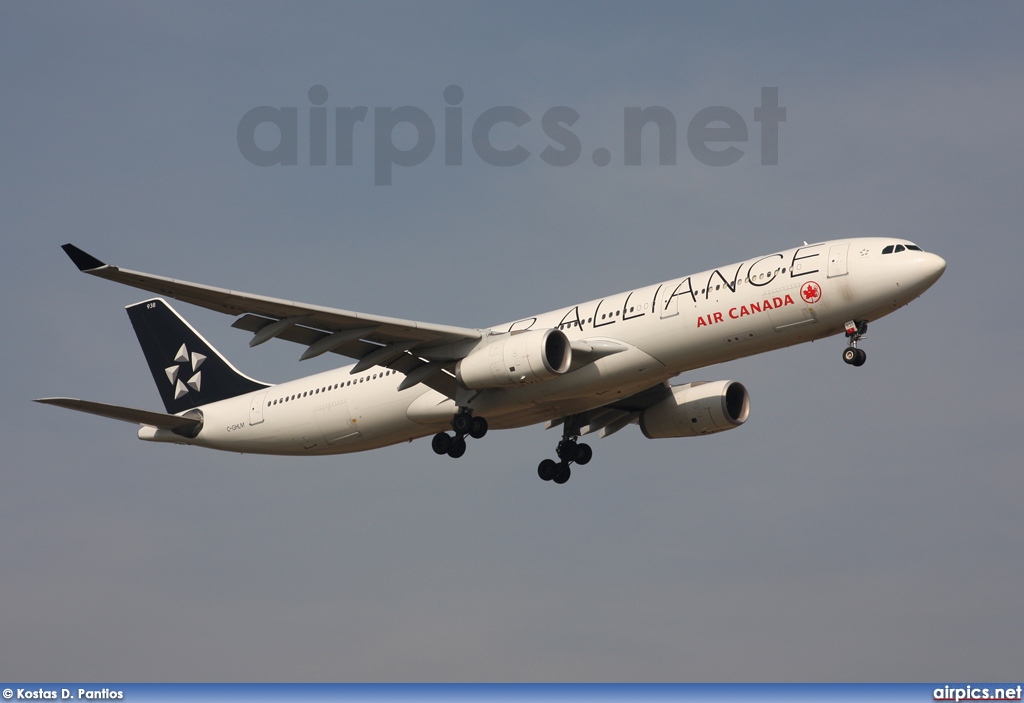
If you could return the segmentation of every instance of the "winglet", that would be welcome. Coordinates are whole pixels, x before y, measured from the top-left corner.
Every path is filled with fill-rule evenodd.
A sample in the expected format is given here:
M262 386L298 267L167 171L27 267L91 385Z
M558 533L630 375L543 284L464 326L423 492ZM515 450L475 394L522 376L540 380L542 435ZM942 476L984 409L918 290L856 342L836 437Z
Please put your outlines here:
M69 243L62 246L62 248L80 271L88 271L106 266L106 264L80 249Z

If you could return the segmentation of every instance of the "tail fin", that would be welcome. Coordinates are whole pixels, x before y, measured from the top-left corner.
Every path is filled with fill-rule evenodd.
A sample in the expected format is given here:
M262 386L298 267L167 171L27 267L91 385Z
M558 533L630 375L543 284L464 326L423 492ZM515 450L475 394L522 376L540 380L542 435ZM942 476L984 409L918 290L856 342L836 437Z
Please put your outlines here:
M202 405L263 389L268 385L247 377L236 369L172 308L162 299L157 298L130 305L126 309L168 413L174 414Z

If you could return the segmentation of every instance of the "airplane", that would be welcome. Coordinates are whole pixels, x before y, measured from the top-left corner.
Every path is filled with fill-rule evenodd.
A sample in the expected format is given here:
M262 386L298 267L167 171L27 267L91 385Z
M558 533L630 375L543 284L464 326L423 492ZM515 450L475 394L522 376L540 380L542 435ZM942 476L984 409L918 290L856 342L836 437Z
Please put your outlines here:
M669 384L674 377L711 365L840 334L847 340L842 360L857 368L867 360L861 344L869 324L918 298L942 276L947 262L904 239L870 237L834 240L810 244L486 328L467 328L412 321L300 303L172 279L107 264L69 243L62 247L81 272L237 317L231 326L252 333L251 348L275 338L305 346L300 361L332 352L356 360L354 364L279 384L262 383L241 373L159 296L126 307L167 412L156 412L70 398L41 398L39 402L138 424L138 438L235 452L280 455L331 455L369 450L430 436L434 453L459 459L466 451L468 439L480 439L491 429L510 429L543 422L562 431L555 459L544 459L536 470L541 479L563 485L571 476L571 467L590 463L594 451L579 438L594 433L603 438L636 423L647 439L691 437L731 430L747 422L751 397L743 384L729 380Z

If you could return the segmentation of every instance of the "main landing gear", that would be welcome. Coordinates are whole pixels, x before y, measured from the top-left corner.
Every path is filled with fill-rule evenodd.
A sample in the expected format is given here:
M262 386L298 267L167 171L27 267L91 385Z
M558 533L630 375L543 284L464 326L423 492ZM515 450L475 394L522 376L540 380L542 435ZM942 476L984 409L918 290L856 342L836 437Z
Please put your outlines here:
M451 424L455 437L445 432L438 432L432 439L432 450L439 455L446 454L452 458L459 458L465 454L466 448L465 438L468 436L477 439L484 437L488 430L488 424L485 418L479 417L474 417L469 409L463 408L453 417Z
M862 338L866 336L867 328L867 321L855 321L851 320L845 324L846 332L846 337L850 340L850 345L843 351L843 359L845 363L858 367L863 365L866 360L866 352L858 347L858 343Z
M570 423L567 418L565 434L557 446L556 453L560 461L556 462L550 459L543 460L538 467L538 476L545 481L552 481L557 484L565 484L571 476L570 464L574 463L581 465L588 464L594 455L589 445L577 442L579 435L570 432Z
M538 465L538 475L542 480L562 484L566 483L571 475L570 464L585 465L591 461L594 453L589 445L579 442L580 428L576 416L565 420L562 440L558 444L556 450L558 461L546 459ZM447 454L450 458L461 458L466 452L466 437L481 439L488 431L488 423L483 417L474 417L468 408L460 408L451 423L454 436L447 432L439 432L432 437L432 450L439 455Z

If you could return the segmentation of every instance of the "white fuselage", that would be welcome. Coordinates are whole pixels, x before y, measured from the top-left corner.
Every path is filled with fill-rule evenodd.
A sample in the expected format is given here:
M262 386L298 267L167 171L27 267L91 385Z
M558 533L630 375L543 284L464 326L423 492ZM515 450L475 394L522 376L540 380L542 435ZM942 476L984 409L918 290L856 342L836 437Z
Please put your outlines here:
M883 254L885 246L909 243L899 239L859 238L811 244L568 307L491 328L493 335L521 329L561 329L570 340L612 340L627 349L554 378L526 385L482 391L471 400L474 413L487 419L492 430L524 426L604 406L694 369L841 333L849 320L872 321L914 300L938 279L946 265L937 255L913 250ZM202 406L203 429L194 440L145 426L138 433L142 439L183 443L236 452L295 455L345 453L372 449L448 430L456 402L422 384L400 391L403 374L378 366L353 375L351 365L282 384L251 394Z

